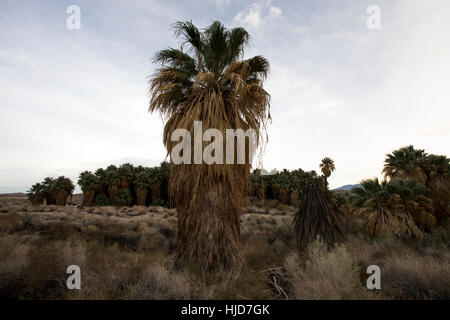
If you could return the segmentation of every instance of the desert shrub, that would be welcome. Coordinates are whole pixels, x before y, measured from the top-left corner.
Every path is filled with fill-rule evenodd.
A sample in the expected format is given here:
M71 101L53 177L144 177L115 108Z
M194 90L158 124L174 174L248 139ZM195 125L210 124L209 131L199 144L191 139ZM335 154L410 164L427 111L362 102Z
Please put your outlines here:
M109 201L108 197L104 194L99 194L97 195L96 195L94 200L93 203L94 206L109 206Z
M450 226L441 226L443 227L438 227L433 229L430 233L425 233L423 238L422 241L423 245L428 246L437 247L446 249L450 248Z
M130 206L133 200L132 195L129 189L121 188L118 191L118 192L114 199L115 201L115 205L118 206Z
M428 256L420 255L412 252L404 255L394 255L385 260L382 265L381 288L383 292L387 297L395 299L429 299L450 300L450 261L445 261Z
M283 242L286 246L290 245L294 238L294 233L293 229L291 225L285 222L280 225L275 227L274 230L274 235L275 239L277 239Z
M288 256L285 261L284 267L292 285L292 290L290 297L296 299L363 299L368 297L367 289L363 287L359 279L359 272L355 260L351 257L344 245L336 246L330 253L327 249L327 247L321 240L316 240L309 245L307 249L307 258L301 261L296 253Z
M16 231L20 229L24 226L24 224L23 220L19 214L15 213L10 213L6 214L1 214L0 217L0 232L11 233Z
M158 264L149 266L141 275L141 279L129 285L125 289L126 292L125 299L149 299L153 300L168 299L187 299L191 298L191 285L188 280L183 274L174 272L167 266Z

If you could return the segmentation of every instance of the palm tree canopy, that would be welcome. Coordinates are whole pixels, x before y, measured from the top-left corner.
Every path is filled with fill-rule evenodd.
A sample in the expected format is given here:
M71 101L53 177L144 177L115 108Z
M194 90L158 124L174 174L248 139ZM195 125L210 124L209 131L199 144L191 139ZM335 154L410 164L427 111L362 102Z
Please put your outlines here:
M424 190L416 182L404 181L399 180L394 184L385 180L380 183L378 178L364 180L361 182L362 188L355 188L351 190L351 200L359 208L356 212L366 218L366 228L370 235L375 235L387 232L392 232L398 235L420 237L421 233L415 222L411 217L411 209L412 205L419 206L415 201L419 202L428 208L427 204L425 199L420 199L418 197L423 195ZM414 200L408 202L407 197ZM404 194L405 200L400 196ZM414 191L408 190L413 187Z
M89 171L85 171L79 174L78 184L80 185L82 191L85 192L89 190L90 191L97 189L100 181L100 177L97 175Z
M57 192L64 191L68 193L72 193L74 189L74 185L72 181L70 179L63 176L59 176L55 181L54 186L55 192Z
M426 164L426 159L427 155L424 150L419 149L415 149L411 144L410 146L404 147L394 151L386 156L385 163L383 170L384 175L390 179L405 178L412 178L425 185L427 179L426 175L423 169Z
M171 133L176 129L180 128L191 129L195 120L203 121L203 126L221 130L225 128L244 129L252 128L256 131L259 144L260 131L261 127L265 128L266 120L270 118L269 109L269 94L263 89L262 84L269 70L269 63L264 57L258 56L245 60L239 60L243 57L245 47L249 44L250 36L244 28L226 29L220 22L216 21L201 31L190 21L174 23L175 36L183 41L180 49L168 48L160 51L155 55L154 62L162 66L155 71L150 80L150 98L149 112L159 111L168 118L164 131L164 141L169 153L173 146L170 140Z
M450 159L445 156L431 154L427 156L427 172L430 184L434 191L445 191L450 194Z
M325 157L322 161L319 167L324 175L324 176L329 177L331 174L335 169L334 161L330 158L329 157Z

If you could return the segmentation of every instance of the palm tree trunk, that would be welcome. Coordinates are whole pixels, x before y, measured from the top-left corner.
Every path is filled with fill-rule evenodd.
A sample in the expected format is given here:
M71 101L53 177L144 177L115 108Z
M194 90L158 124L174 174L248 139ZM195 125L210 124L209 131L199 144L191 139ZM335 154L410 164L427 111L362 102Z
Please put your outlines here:
M31 201L32 205L40 205L44 204L44 199L36 196L35 196L31 198Z
M83 194L83 199L82 206L91 206L93 202L95 194L95 191L91 190L86 190Z
M155 200L161 199L161 189L160 185L152 185L150 186L151 196L152 202L155 202Z
M141 206L145 206L146 199L147 195L147 189L145 188L138 188L134 191L136 191L136 201L137 205Z
M118 188L119 189L117 185L109 185L108 188L109 199L110 205L113 205L115 202L115 198L118 192Z
M65 191L61 191L57 193L55 199L56 205L65 205L68 197L68 193Z
M207 179L208 174L197 166L180 168L178 165L173 171L171 182L171 194L177 208L178 220L178 232L176 252L176 266L187 265L194 265L203 271L216 272L231 270L235 271L239 270L243 262L243 257L240 230L240 217L242 209L246 179L244 168L229 168L232 174L228 175L229 179ZM185 174L190 170L192 174Z

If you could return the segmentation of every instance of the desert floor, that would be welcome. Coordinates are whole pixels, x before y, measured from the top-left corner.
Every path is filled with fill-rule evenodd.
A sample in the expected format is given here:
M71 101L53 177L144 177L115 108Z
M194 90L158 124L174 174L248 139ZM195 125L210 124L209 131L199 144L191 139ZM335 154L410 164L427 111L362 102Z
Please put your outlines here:
M319 241L312 244L306 257L299 258L296 253L295 240L291 225L295 209L272 201L248 203L241 218L241 229L246 262L236 279L225 274L212 276L192 269L174 270L173 263L177 223L176 210L159 207L92 207L86 208L54 206L32 206L24 196L0 197L0 299L7 299L450 299L450 227L441 227L421 239L402 241L388 237L373 239L366 236L358 219L354 217L344 219L347 240L328 253ZM81 290L69 290L66 286L66 267L74 264L81 268ZM381 269L381 290L368 290L365 285L368 277L366 270L369 265L378 265Z

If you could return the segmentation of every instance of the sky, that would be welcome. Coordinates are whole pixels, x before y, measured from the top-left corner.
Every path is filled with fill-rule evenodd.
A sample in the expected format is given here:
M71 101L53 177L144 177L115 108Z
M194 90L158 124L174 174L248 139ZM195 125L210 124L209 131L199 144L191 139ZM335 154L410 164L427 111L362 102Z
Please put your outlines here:
M327 156L335 161L336 170L329 179L331 188L357 183L364 178L380 177L385 155L395 149L411 144L430 153L450 155L450 0L359 0L269 1L215 0L211 1L121 0L51 1L0 0L0 192L23 192L44 177L66 175L76 182L79 172L127 162L152 166L164 161L166 154L162 141L163 121L160 115L148 113L148 77L157 67L151 62L155 52L168 46L179 47L181 43L174 36L171 26L175 21L190 20L201 29L217 19L229 27L245 26L252 37L252 45L246 50L245 58L261 54L270 61L271 71L264 85L271 96L271 123L268 128L269 139L261 161L264 168L318 170L321 159ZM80 29L67 28L67 8L72 5L80 7Z

